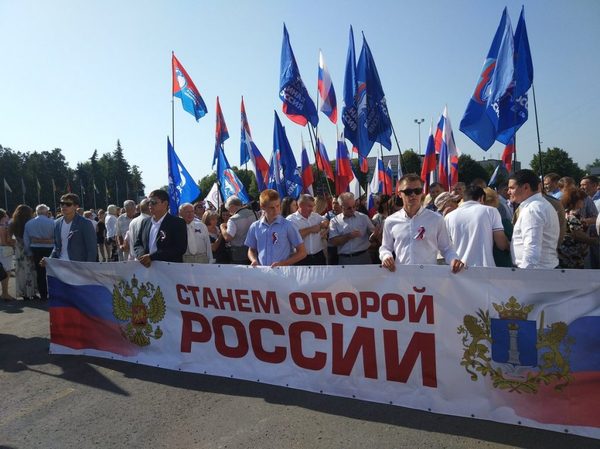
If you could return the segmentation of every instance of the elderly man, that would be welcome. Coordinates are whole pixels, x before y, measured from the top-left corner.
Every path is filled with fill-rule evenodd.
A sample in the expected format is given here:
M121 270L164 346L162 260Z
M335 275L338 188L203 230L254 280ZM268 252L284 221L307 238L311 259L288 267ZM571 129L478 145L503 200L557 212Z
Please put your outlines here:
M510 176L508 189L511 196L511 201L519 203L518 216L514 227L511 245L511 251L514 264L520 268L554 268L558 266L557 247L559 239L560 230L558 217L555 208L540 194L540 182L536 174L531 170L523 169Z
M329 221L313 211L315 204L315 198L307 194L301 194L298 200L298 210L294 213L288 216L287 219L296 225L304 242L307 253L306 258L300 261L297 265L326 265L326 260L323 248L323 243L321 237L321 232L329 227Z
M379 252L383 267L395 272L395 263L406 264L437 264L437 255L439 251L450 266L453 274L464 268L464 264L458 257L451 244L444 222L444 218L439 214L423 207L421 201L423 193L423 186L420 177L415 174L408 174L399 179L400 196L403 202L403 208L387 218L384 224L382 243Z
M509 249L510 244L504 232L500 214L497 209L484 205L486 195L482 187L468 186L463 193L463 201L459 207L445 216L445 221L450 238L459 258L469 266L495 267L493 252L494 242L501 251Z
M337 247L338 251L338 261L339 265L352 265L371 264L371 258L368 251L370 244L369 240L371 233L379 232L371 221L368 216L356 210L356 201L354 195L348 191L339 195L337 200L342 209L342 213L339 214L332 219L329 224L329 243Z
M130 249L129 254L129 260L136 260L135 253L133 249L139 235L142 223L144 219L150 217L149 202L149 198L145 198L139 203L140 214L136 217L131 220L127 233L127 238L129 245Z
M63 260L89 262L93 262L97 261L97 241L95 232L93 226L89 220L77 214L76 211L79 204L79 197L75 194L70 193L63 195L60 199L60 204L62 217L56 220L54 228L54 248L50 256L51 257Z
M230 244L231 260L233 264L237 264L246 265L250 263L248 256L248 247L244 244L250 225L256 221L256 217L253 211L244 207L242 201L236 196L230 196L225 203L225 207L231 216L227 223L220 224L221 233L224 240Z
M187 248L187 231L185 221L179 217L174 216L168 213L169 207L169 196L166 191L158 189L151 192L149 196L149 208L151 216L144 219L141 225L139 234L134 245L134 251L139 262L147 268L151 266L152 261L183 262L183 255Z
M275 190L267 189L260 193L259 202L263 215L259 220L252 223L246 237L245 244L248 248L248 257L252 266L264 265L272 267L294 265L306 256L306 250L298 229L281 215L281 206L279 194Z
M194 205L190 203L182 203L179 208L179 215L186 222L187 232L187 249L183 256L183 263L213 263L213 258L209 233L205 224L200 221L195 215Z
M107 214L105 219L106 233L106 238L107 256L109 261L118 261L117 242L117 231L118 209L116 205L112 204L107 207Z
M120 215L117 220L116 231L116 235L118 247L118 255L119 261L128 260L130 250L125 241L125 237L131 222L136 215L136 203L132 200L126 200L123 205L125 212Z
M52 251L54 244L54 220L50 219L47 215L49 209L45 204L41 204L36 207L36 216L25 224L23 237L25 254L33 257L36 272L38 289L41 300L47 300L46 268L40 263L44 257L49 257Z

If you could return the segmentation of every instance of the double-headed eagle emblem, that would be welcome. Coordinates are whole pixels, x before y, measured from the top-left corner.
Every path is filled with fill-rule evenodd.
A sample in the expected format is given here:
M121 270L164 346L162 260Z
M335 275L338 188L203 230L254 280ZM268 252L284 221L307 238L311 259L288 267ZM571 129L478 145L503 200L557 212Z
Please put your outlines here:
M119 320L128 322L122 328L123 335L131 342L141 347L150 345L150 338L159 339L163 333L158 325L154 328L151 323L158 323L164 318L166 310L164 297L159 287L155 287L151 282L140 283L134 275L130 283L122 280L113 287L113 315Z

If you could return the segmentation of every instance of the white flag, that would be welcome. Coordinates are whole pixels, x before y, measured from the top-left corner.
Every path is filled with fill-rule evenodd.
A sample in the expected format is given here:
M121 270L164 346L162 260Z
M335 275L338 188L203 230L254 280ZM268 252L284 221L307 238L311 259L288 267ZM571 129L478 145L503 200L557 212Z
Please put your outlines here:
M4 179L4 189L7 190L12 193L12 189L11 188L7 182L5 178Z
M223 204L223 202L222 198L220 194L216 183L214 183L211 189L207 195L205 199L205 200L215 209L219 208L217 207Z

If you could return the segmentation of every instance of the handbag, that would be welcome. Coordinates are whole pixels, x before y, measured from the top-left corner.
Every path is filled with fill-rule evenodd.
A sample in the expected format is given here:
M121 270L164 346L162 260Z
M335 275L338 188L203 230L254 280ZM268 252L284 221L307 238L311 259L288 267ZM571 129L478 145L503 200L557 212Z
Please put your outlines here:
M0 246L0 258L4 258L13 256L14 254L14 248L10 246Z

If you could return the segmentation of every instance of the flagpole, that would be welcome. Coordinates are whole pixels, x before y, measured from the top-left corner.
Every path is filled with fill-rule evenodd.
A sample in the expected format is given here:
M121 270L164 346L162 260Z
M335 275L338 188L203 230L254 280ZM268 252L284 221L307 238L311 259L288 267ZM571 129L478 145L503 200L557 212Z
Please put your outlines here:
M399 144L397 136L391 119L390 117L390 124L395 141L397 146L403 173L404 173L404 162L401 150Z
M5 178L4 179L4 185L3 183L4 190L5 208L5 209L8 215L8 210L7 193L6 185L7 185Z
M173 148L175 148L175 144L174 127L174 97L173 92L171 92L172 114L172 144ZM174 55L174 51L172 51L172 58Z
M84 210L85 209L84 202L84 191L83 186L81 181L80 179L80 184L81 202L81 206Z
M539 131L539 126L537 110L535 90L534 84L532 82L532 89L534 105L534 108L536 127L538 146L538 154L539 160L540 172L539 174L541 179L543 179L544 170L543 169L542 153L541 146Z
M39 179L36 177L37 186L38 198L38 204L41 204L40 193L40 191L41 187L39 183Z
M95 180L93 180L93 196L94 206L94 210L97 211L96 194L96 189Z

